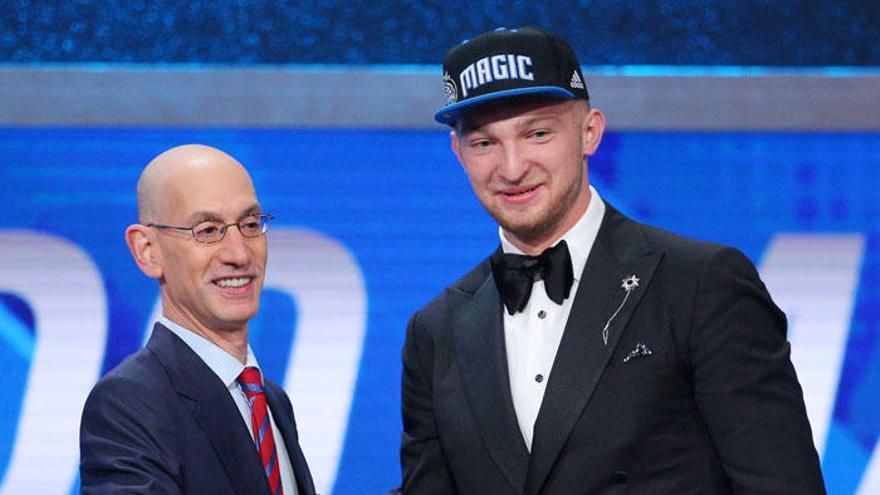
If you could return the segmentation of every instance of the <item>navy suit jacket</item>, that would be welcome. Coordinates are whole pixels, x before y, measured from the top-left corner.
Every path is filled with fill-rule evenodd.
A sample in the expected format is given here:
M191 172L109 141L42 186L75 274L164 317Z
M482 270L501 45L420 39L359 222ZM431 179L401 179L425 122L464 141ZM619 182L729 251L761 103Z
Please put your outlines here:
M613 494L821 494L825 491L800 388L791 361L784 314L775 306L750 261L735 249L685 239L632 221L609 205L581 278L536 421L531 452L526 449L516 418L509 385L501 302L487 259L416 313L410 322L403 351L402 405L404 428L401 453L404 494L578 495ZM624 300L623 279L634 275L640 280L610 325L607 345L601 331Z
M250 433L226 387L211 369L180 339L162 325L156 324L147 345L127 359L97 383L86 402L81 423L81 494L86 495L111 494L149 494L262 495L271 493ZM277 384L266 381L265 390L267 401L288 450L300 494L314 495L314 487L306 461L300 448L292 407L285 393Z

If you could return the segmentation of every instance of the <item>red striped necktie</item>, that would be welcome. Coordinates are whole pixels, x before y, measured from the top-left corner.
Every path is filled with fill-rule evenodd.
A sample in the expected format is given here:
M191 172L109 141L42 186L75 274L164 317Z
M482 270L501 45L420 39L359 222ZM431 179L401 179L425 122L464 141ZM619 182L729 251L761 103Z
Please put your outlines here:
M265 394L259 369L255 367L246 367L239 376L238 380L251 408L252 416L252 427L255 444L262 462L269 484L272 495L283 495L280 477L279 463L270 421Z

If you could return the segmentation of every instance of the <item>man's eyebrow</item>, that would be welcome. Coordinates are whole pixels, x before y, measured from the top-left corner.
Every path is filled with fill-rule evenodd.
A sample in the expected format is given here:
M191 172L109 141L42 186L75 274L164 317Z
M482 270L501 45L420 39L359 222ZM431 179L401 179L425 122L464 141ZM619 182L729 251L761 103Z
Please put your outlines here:
M478 126L463 120L461 123L456 126L456 132L459 136L463 136L470 133L477 131L480 127Z
M207 211L198 211L193 213L187 217L191 222L196 222L208 220L220 220L220 216L213 212Z
M255 203L243 211L239 217L240 218L255 214L261 214L262 210L261 206L257 203Z
M562 120L562 117L556 113L547 112L529 117L517 123L517 128L520 130L545 121L553 121L557 122ZM456 131L461 137L471 133L480 132L487 124L471 121L473 120L462 119L461 123L457 127Z
M188 218L192 223L210 220L225 221L222 217L215 212L204 210L203 210L192 213ZM238 216L238 220L247 216L255 214L262 214L262 209L258 203L255 203L242 211L242 213Z
M561 120L559 116L554 114L541 114L525 119L519 123L518 127L521 129L527 128L546 121L557 121Z

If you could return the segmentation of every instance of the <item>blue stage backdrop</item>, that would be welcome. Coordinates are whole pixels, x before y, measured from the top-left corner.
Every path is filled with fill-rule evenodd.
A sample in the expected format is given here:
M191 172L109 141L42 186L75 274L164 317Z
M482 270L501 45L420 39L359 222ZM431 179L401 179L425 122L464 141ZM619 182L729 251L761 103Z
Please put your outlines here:
M157 304L157 285L137 270L122 239L125 227L136 220L135 185L140 170L154 155L174 145L199 141L229 151L250 169L265 211L276 215L270 234L269 274L261 313L252 325L252 345L269 376L286 385L297 413L303 443L321 493L378 495L398 484L400 350L409 315L490 252L498 242L496 227L476 201L442 130L6 129L0 131L0 367L4 385L0 411L0 477L3 494L76 494L79 410L90 387L101 376L142 345ZM880 493L880 455L874 455L880 425L880 240L880 135L848 133L623 133L609 133L590 166L590 178L605 200L637 218L691 236L738 246L755 261L778 303L788 312L795 363L803 384L829 490L831 494Z

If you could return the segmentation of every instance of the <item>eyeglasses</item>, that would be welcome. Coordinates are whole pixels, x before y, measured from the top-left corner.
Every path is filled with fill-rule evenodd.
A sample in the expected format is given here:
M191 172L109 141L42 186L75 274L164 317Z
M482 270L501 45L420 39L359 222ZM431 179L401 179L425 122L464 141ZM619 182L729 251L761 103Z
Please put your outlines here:
M243 237L250 238L255 238L265 235L269 229L270 221L274 216L267 214L253 214L245 217L234 223L225 224L218 220L206 220L198 222L189 227L176 226L154 223L147 224L146 226L161 229L171 229L191 232L195 240L201 243L207 244L211 244L219 242L225 237L228 227L237 226Z

